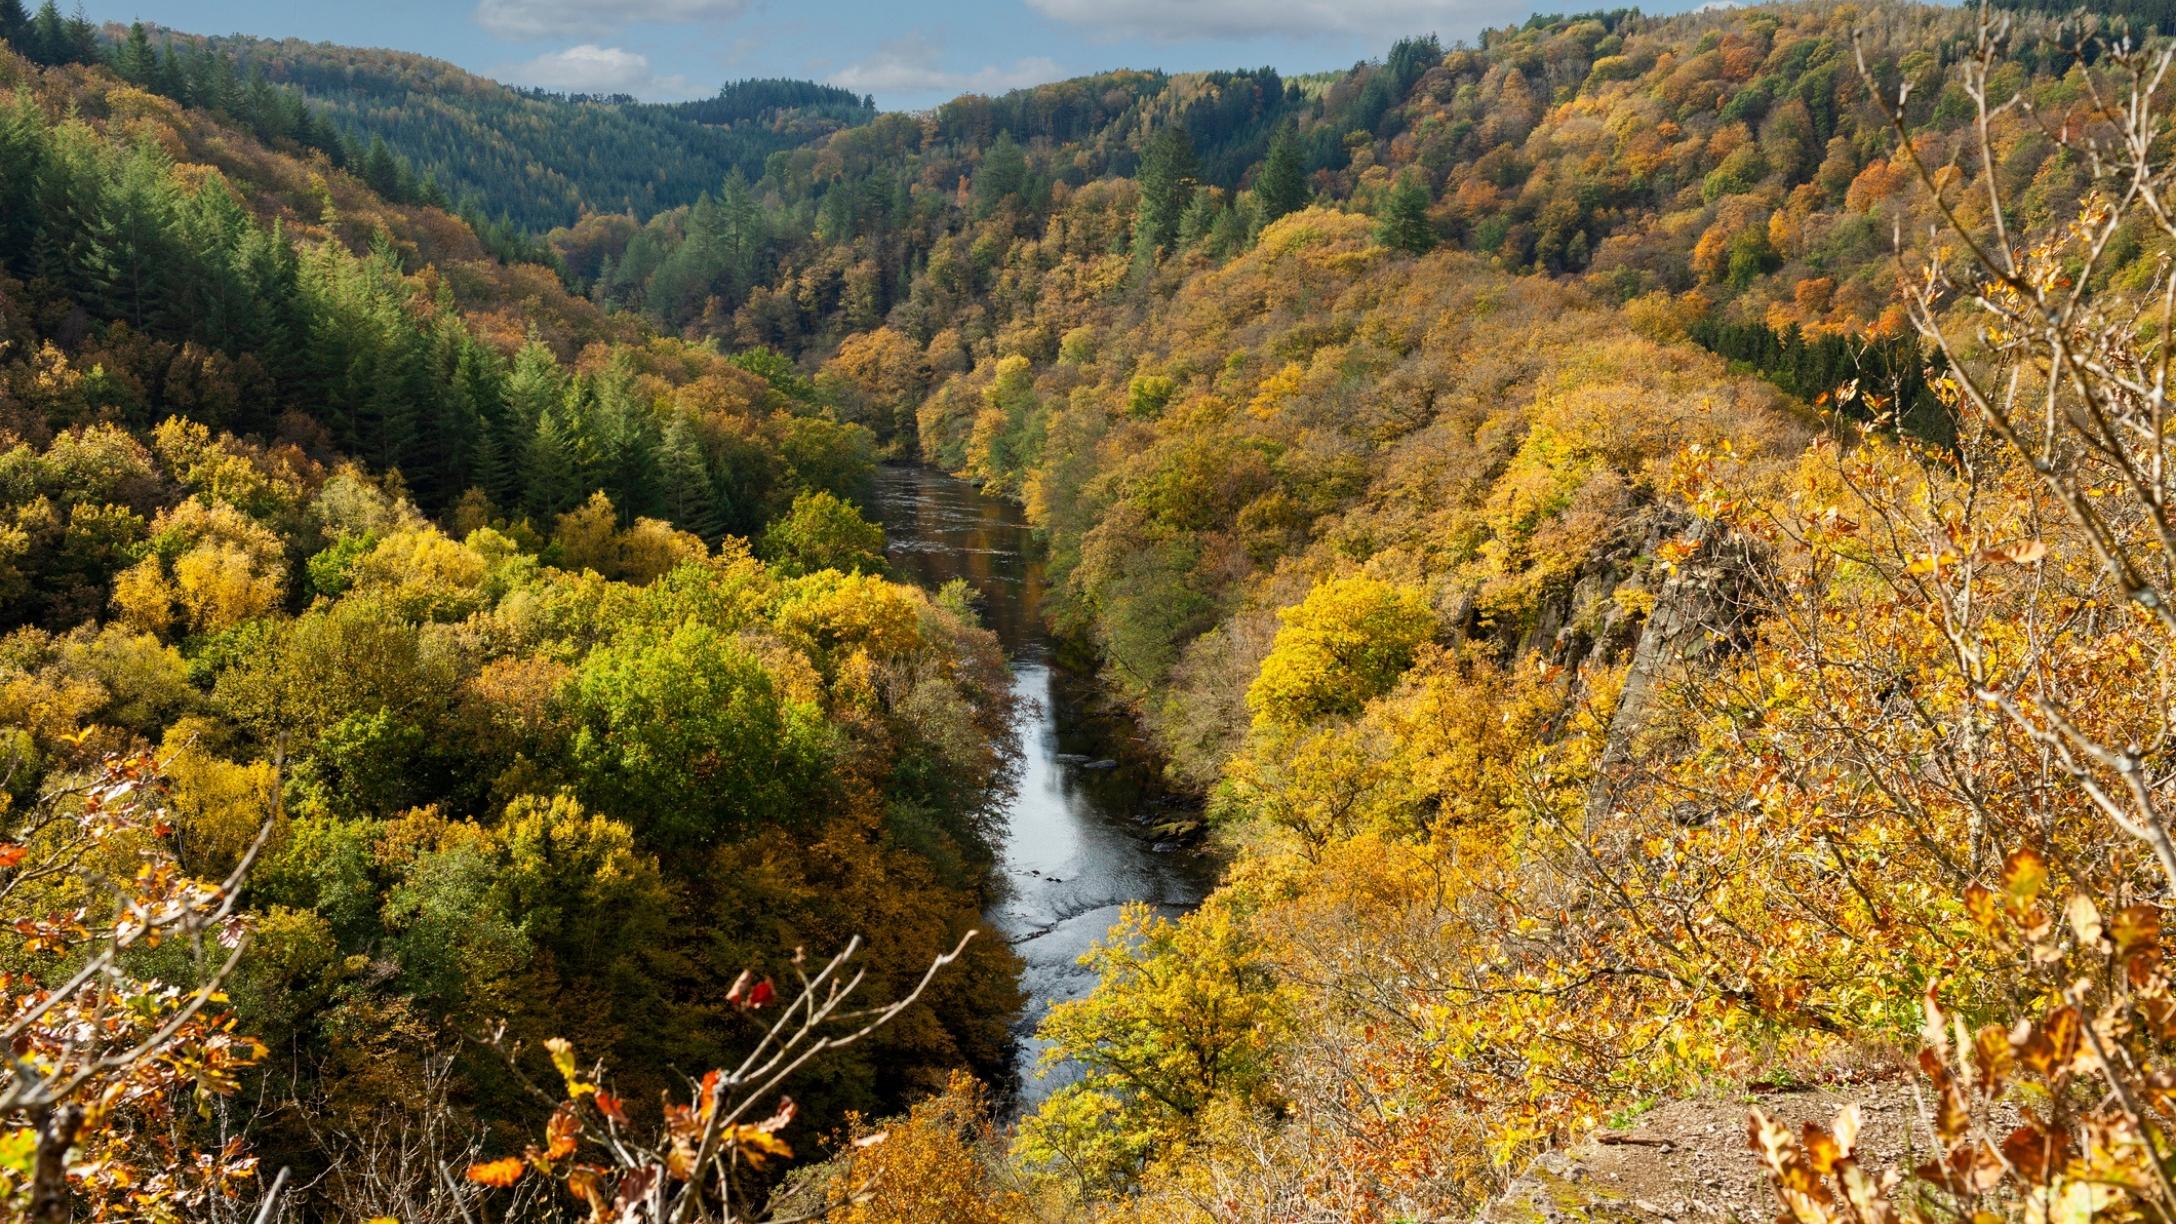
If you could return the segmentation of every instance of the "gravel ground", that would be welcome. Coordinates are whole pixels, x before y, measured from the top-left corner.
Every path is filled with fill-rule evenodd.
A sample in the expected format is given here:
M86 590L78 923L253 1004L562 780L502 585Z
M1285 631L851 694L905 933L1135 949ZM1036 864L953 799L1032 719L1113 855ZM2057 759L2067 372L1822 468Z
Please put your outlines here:
M1780 1207L1748 1145L1747 1115L1755 1106L1794 1129L1810 1121L1828 1126L1843 1106L1856 1102L1863 1112L1858 1154L1861 1164L1875 1174L1895 1164L1908 1168L1925 1160L1934 1145L1915 1095L1916 1077L1898 1076L1880 1081L1819 1090L1747 1093L1735 1098L1676 1100L1641 1116L1628 1129L1603 1131L1568 1149L1540 1156L1483 1217L1493 1224L1551 1224L1574 1221L1759 1221L1775 1219Z

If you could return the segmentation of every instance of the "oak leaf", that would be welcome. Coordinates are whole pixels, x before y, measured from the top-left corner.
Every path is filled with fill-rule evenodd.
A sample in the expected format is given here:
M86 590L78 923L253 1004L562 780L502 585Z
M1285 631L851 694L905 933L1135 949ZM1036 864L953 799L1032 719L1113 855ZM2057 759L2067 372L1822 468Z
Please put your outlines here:
M466 1174L467 1179L473 1183L496 1188L507 1188L519 1181L526 1171L526 1165L520 1157L507 1157L496 1160L469 1165Z

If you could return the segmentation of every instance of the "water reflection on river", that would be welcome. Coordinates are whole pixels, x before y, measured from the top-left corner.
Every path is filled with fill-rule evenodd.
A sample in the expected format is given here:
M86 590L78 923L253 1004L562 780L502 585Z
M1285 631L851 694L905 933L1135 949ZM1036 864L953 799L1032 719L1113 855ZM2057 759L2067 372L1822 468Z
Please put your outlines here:
M1038 1101L1069 1078L1061 1067L1039 1081L1034 1074L1041 1050L1032 1033L1051 1003L1081 996L1095 981L1076 961L1107 930L1125 901L1146 901L1173 913L1192 907L1207 891L1210 869L1192 853L1155 854L1134 819L1162 797L1154 765L1128 723L1096 712L1086 679L1056 666L1041 606L1046 587L1038 551L1018 508L933 469L894 466L879 471L878 506L897 575L933 587L964 577L979 594L983 621L999 635L1012 662L1023 758L1017 795L1010 808L1000 866L1007 890L994 904L987 918L1023 959L1028 1008L1014 1029L1024 1108Z

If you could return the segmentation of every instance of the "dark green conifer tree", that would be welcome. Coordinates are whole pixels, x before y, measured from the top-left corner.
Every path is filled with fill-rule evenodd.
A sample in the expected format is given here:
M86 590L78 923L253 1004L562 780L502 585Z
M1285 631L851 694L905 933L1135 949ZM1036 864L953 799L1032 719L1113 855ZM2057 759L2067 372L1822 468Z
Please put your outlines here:
M276 88L266 75L262 66L253 64L241 89L239 103L244 118L251 129L261 140L271 142L289 137L288 113Z
M117 50L114 61L114 69L124 79L141 87L154 88L158 65L158 52L151 46L146 29L141 22L132 22L126 37Z
M489 348L475 343L457 323L457 313L446 321L454 326L457 349L453 379L473 425L467 443L466 485L482 488L499 505L509 505L492 491L512 487L514 460L518 453L508 448L504 364Z
M1205 246L1210 237L1219 214L1225 210L1222 202L1210 189L1201 188L1196 190L1194 198L1182 217L1176 241L1177 248L1189 250Z
M659 475L664 513L672 522L714 544L724 534L729 518L730 507L716 488L704 456L702 445L691 422L684 417L675 416L663 431L658 457Z
M1255 183L1254 196L1262 223L1267 224L1306 206L1309 194L1304 175L1296 130L1289 124L1278 130L1272 141L1262 170Z
M1246 247L1250 227L1247 217L1238 208L1226 208L1219 212L1205 247L1213 257L1222 258L1235 254Z
M1024 199L1028 187L1029 169L1024 153L1008 133L1001 133L985 153L974 177L973 186L976 208L979 215L987 216L1006 202Z
M1437 237L1427 215L1431 201L1428 189L1415 171L1409 169L1401 175L1386 194L1380 207L1376 231L1377 237L1384 245L1413 254L1424 254L1436 245Z
M80 64L98 64L104 57L96 26L88 17L79 1L65 24L66 62Z
M639 402L624 372L610 371L595 380L592 417L599 454L595 485L606 489L625 518L663 514L657 455L662 441L654 412Z
M148 145L139 146L124 162L87 237L86 261L104 292L90 302L98 312L126 322L141 332L162 309L167 277L177 269L174 237L179 201L165 158Z
M66 24L60 13L55 0L45 0L32 20L22 50L27 57L42 65L51 66L66 63L69 42Z
M64 127L49 135L46 157L37 185L37 232L32 248L31 271L34 278L45 283L42 294L53 297L65 296L94 312L108 300L110 268L102 242L111 172L100 154L94 135L83 129Z
M277 220L269 230L249 225L238 240L232 263L242 292L234 323L236 348L252 354L278 385L294 389L306 376L297 337L307 335L308 321L299 292L299 259ZM278 405L264 405L267 418L276 415Z
M359 168L359 175L370 188L382 197L396 201L401 198L402 168L392 151L381 136L373 136Z
M160 95L186 102L187 79L184 67L173 44L169 42L159 49L150 89Z
M541 526L548 526L553 517L573 507L584 495L572 451L566 412L562 406L555 405L542 414L530 438L523 464L524 505Z
M1139 197L1135 214L1134 251L1137 259L1150 263L1175 247L1184 212L1191 202L1197 174L1195 155L1190 138L1182 127L1168 126L1151 138L1143 154L1139 174Z
M600 420L598 379L579 375L569 382L566 393L557 409L558 428L573 483L573 499L568 502L570 506L595 491L611 489L614 483L613 454L607 422Z
M48 147L42 117L34 100L25 93L0 102L0 269L22 277L33 272L33 253L37 243L41 220L37 202Z
M730 302L744 297L757 280L768 254L769 236L763 212L743 177L736 171L726 179L718 200L720 253L727 278L720 290Z
M0 0L0 42L5 42L19 52L28 52L23 40L30 27L30 18L21 0Z
M170 220L165 231L170 266L157 274L164 280L154 313L165 334L191 337L206 345L239 354L250 352L241 342L242 316L257 307L236 262L243 239L256 228L221 176L209 176L194 193L169 191Z

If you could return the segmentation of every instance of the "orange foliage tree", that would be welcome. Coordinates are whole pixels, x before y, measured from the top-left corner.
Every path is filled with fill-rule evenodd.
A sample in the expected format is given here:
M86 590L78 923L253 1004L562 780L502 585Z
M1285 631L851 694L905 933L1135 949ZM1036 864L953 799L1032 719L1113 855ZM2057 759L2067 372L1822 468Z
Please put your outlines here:
M152 758L108 757L85 782L53 788L7 821L0 845L0 908L16 938L0 977L0 1035L9 1053L0 1068L0 1206L12 1218L59 1224L87 1211L91 1219L186 1220L214 1218L257 1188L257 1164L239 1138L220 1139L191 1113L210 1117L209 1101L235 1091L240 1073L264 1054L258 1041L234 1032L221 989L241 957L244 931L235 911L236 895L263 835L226 879L209 883L186 875L172 853L165 784Z

